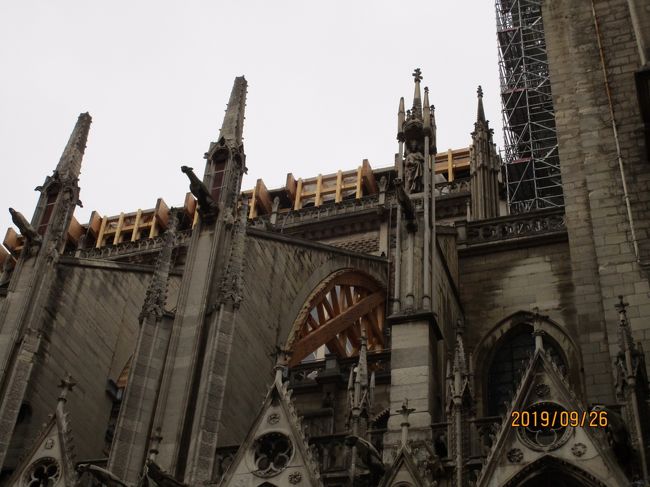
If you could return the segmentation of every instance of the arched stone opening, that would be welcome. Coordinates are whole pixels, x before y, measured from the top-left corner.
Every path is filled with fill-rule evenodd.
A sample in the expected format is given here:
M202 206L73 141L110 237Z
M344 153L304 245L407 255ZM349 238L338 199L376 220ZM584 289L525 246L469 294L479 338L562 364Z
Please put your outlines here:
M505 410L501 404L504 400L508 401L516 387L524 366L528 363L528 356L534 352L533 324L536 318L543 334L544 346L561 370L565 370L569 381L577 388L581 387L581 361L578 347L562 326L543 316L537 316L530 312L520 311L499 322L480 341L473 356L474 370L482 371L481 386L476 390L478 407L487 416L504 414Z
M328 353L334 353L343 358L356 355L359 351L362 326L365 329L369 351L376 351L385 349L384 323L385 315L386 291L379 281L364 272L348 268L339 270L329 275L314 288L300 310L293 324L285 347L291 351L290 366L296 365L302 362L323 358Z
M570 462L558 459L547 455L528 465L512 477L509 481L504 484L504 487L606 487L606 485L595 476L583 470Z

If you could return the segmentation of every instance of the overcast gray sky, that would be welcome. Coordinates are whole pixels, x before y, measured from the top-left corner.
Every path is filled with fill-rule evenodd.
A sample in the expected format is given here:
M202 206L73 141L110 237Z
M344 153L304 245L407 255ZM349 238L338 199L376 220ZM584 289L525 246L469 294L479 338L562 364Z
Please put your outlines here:
M153 207L158 196L171 205L181 205L189 182L179 169L183 163L202 170L204 153L217 136L234 77L244 74L249 83L244 133L249 173L243 182L246 190L261 176L269 188L282 186L289 171L298 178L356 168L365 157L374 168L391 165L396 151L396 115L400 95L412 103L412 68L420 67L436 108L439 151L468 146L476 112L476 86L484 85L486 113L500 146L501 132L494 6L491 0L436 1L294 0L153 1L25 0L0 3L0 157L0 239L11 222L7 207L12 206L31 218L38 195L34 190L55 167L79 113L89 111L93 119L80 181L83 206L74 215L85 224L92 210L109 215Z

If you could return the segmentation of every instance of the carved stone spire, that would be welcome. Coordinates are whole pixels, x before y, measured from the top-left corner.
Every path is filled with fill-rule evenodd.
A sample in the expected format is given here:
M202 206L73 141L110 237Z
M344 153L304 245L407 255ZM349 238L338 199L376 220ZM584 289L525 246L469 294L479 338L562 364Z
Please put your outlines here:
M164 243L158 258L152 279L146 292L145 301L139 317L140 323L149 316L159 320L163 315L167 292L168 280L172 265L172 256L174 248L178 218L177 211L171 210L169 217L169 225L163 237Z
M422 104L420 83L422 79L421 68L416 68L413 73L414 80L415 84L414 91L413 106L411 114L413 118L422 120Z
M403 143L404 137L404 130L405 114L405 110L404 97L401 97L400 100L398 112L398 126L397 139Z
M477 90L478 99L477 112L477 117L472 134L472 143L470 147L470 180L471 202L471 219L475 221L499 216L499 179L500 164L492 138L492 132L485 117L483 102L483 92L480 85Z
M243 131L247 89L247 82L244 76L236 77L232 90L220 132L219 139L223 138L228 142L237 146L242 145L242 135Z
M78 178L81 170L81 164L86 145L92 117L87 112L79 115L78 120L72 132L68 142L57 165L56 172L62 180Z
M479 84L477 91L478 100L477 115L477 123L480 122L487 123L484 111L483 102L483 91L481 86Z
M424 90L425 94L424 93L423 110L423 123L424 131L425 135L430 135L431 131L431 117L429 101L429 88L425 86Z

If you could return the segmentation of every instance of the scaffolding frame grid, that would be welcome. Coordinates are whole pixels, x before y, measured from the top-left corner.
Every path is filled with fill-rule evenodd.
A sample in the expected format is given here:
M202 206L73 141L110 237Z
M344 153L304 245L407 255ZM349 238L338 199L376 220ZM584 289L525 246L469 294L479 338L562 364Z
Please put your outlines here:
M541 7L542 0L496 0L497 35L504 138L503 159L508 202L511 213L522 213L538 209L564 206L554 111L552 99Z

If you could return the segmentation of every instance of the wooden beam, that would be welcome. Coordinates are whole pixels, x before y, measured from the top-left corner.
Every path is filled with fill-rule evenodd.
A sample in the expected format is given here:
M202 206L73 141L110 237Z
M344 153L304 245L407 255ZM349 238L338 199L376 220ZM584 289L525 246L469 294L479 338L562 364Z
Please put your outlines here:
M302 193L303 183L302 179L298 179L296 189L294 206L294 210L299 210L302 206Z
M142 213L142 209L138 209L135 219L132 232L131 241L135 241L138 240L139 236L139 228L141 220Z
M363 183L369 195L370 194L377 194L379 190L374 174L368 160L364 158L362 165L362 175Z
M0 245L0 266L2 266L7 259L8 259L10 254L9 253L4 247Z
M67 236L68 240L76 245L81 237L85 231L84 227L80 224L73 215L68 229Z
M336 289L335 285L330 291L329 295L331 300L333 312L335 316L336 315L340 314L341 310L340 306L339 305L338 297Z
M120 243L120 236L124 222L124 213L122 212L119 217L113 240L113 245Z
M102 218L97 211L93 211L91 214L88 225L88 231L93 238L97 239L100 229L102 222Z
M358 319L366 314L384 300L384 294L381 290L364 298L354 305L348 308L339 315L326 322L321 324L319 328L300 340L293 346L291 359L289 365L296 365L321 345L328 342L342 332L347 328L355 323Z
M270 214L272 211L272 200L269 193L267 188L264 183L262 179L257 179L254 194L256 198L256 202L258 207L257 213L259 214L259 206L263 210L263 214Z
M321 194L322 188L322 176L323 175L319 174L317 179L315 195L315 206L320 206L322 202L321 200L322 198Z
M357 175L355 188L356 190L355 199L359 199L363 196L362 189L362 166L359 166L357 170Z
M103 246L103 240L106 229L106 228L108 221L108 217L104 216L102 219L97 237L96 244L96 248L99 248Z
M183 208L183 210L188 220L193 220L195 211L196 210L197 202L191 192L186 193Z
M343 180L342 176L342 172L340 169L337 173L336 185L335 194L335 203L338 203L342 201L342 184Z
M288 173L287 176L285 186L285 191L290 200L295 202L296 196L297 187L297 183L292 173Z
M449 182L452 182L454 179L453 155L451 149L448 149L447 156L447 178Z
M6 247L12 254L18 251L23 246L24 238L17 233L12 227L9 227L6 232L3 242L4 247Z

